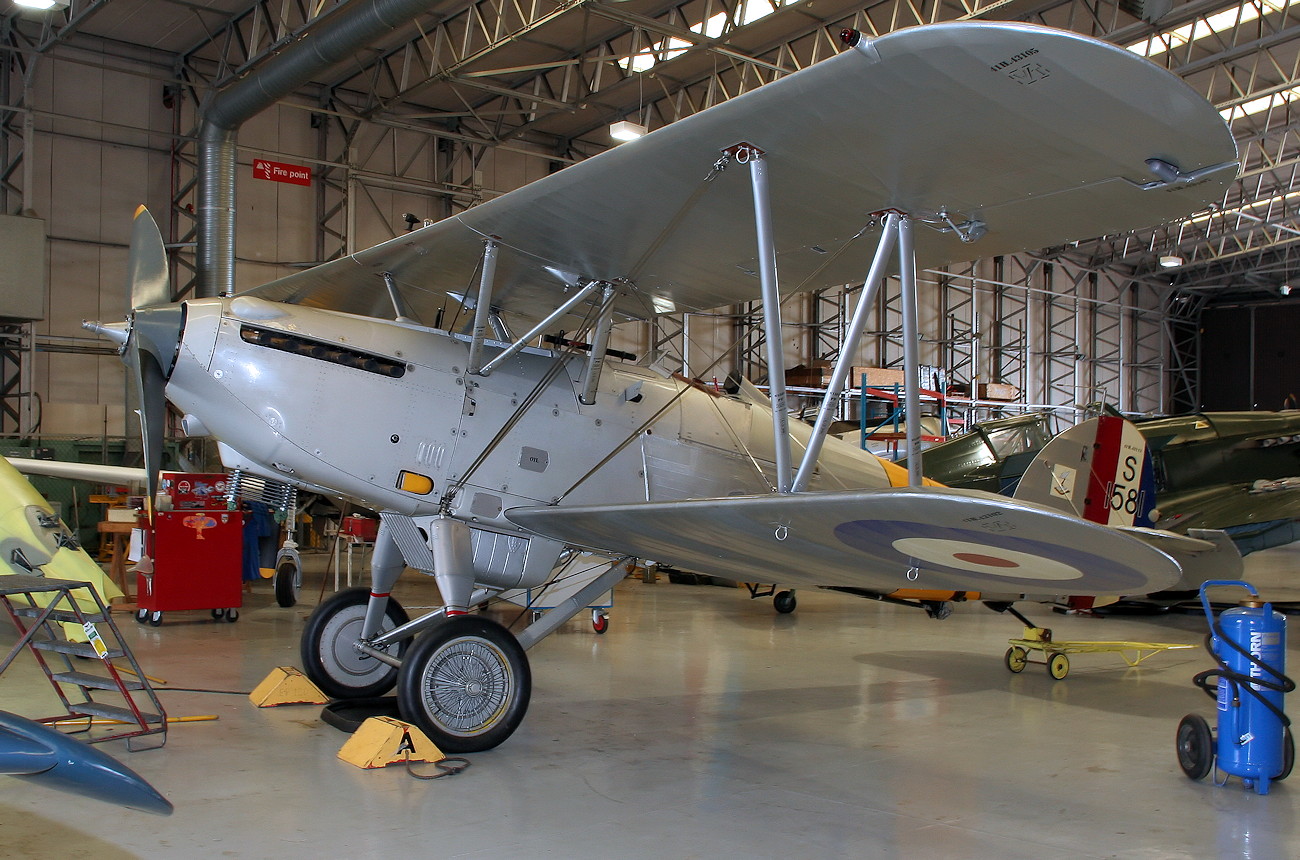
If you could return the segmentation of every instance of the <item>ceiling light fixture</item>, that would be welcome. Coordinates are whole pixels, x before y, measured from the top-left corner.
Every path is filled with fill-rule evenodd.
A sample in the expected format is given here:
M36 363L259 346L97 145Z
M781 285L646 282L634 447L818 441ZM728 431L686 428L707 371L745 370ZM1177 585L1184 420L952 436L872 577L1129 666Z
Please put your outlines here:
M45 11L66 8L69 4L68 0L14 0L15 5L29 9Z
M1159 265L1163 268L1173 268L1183 265L1184 261L1182 257L1175 255L1163 255L1159 257Z
M623 120L611 124L609 128L611 137L618 141L628 141L636 139L645 135L647 131L646 127L640 124L627 120Z

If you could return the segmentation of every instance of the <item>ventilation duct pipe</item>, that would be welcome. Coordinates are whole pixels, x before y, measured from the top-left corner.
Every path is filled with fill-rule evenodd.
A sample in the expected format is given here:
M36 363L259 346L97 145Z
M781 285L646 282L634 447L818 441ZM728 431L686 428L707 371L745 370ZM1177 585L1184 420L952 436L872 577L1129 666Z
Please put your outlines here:
M197 246L197 297L211 297L234 291L236 142L239 127L246 121L344 61L363 48L432 7L438 0L355 0L308 31L279 54L247 76L209 97L203 107L199 146L199 206Z

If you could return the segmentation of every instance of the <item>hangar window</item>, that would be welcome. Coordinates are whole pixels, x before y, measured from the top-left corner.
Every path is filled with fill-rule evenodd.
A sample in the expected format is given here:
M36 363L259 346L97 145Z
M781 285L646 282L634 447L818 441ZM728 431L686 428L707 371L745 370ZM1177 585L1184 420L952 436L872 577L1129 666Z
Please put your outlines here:
M281 331L264 329L243 325L241 329L241 339L248 343L345 366L393 378L401 378L406 372L405 363L381 356L338 345L311 339Z

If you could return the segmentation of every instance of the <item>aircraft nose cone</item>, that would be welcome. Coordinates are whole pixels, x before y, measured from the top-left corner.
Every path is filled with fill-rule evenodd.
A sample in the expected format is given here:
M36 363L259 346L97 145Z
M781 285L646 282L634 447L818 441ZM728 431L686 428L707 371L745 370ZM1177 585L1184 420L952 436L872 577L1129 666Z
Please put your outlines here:
M169 377L174 366L184 328L185 314L184 303L144 308L138 308L133 312L128 333L129 339L133 339L138 349L153 356L165 379Z

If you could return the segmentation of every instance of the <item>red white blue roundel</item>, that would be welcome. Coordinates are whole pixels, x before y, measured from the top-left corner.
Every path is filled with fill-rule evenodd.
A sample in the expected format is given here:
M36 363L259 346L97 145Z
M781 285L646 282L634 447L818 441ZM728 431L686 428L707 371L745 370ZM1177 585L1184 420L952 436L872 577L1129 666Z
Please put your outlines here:
M885 520L858 520L843 523L834 529L835 536L846 545L876 558L894 557L901 566L920 570L917 585L925 585L925 571L982 582L981 589L1020 592L1031 586L1060 588L1059 593L1071 593L1071 582L1088 576L1087 593L1117 594L1140 593L1145 590L1150 578L1122 561L1079 548L1008 534L922 523Z

